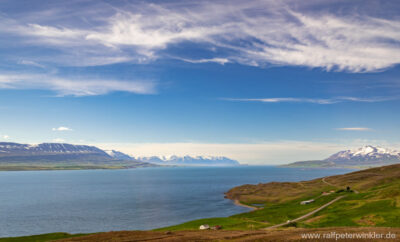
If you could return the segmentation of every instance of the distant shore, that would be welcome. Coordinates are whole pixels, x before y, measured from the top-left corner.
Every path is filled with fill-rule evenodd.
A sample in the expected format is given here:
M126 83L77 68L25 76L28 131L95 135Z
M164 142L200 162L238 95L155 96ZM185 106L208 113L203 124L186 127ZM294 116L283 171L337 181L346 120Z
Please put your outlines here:
M158 165L136 165L138 166L132 165L117 164L113 165L94 165L96 164L90 165L83 165L85 164L79 165L80 164L74 165L42 165L38 164L40 165L0 165L0 172L5 171L45 171L68 170L107 170L130 169L138 168L157 167L161 167Z

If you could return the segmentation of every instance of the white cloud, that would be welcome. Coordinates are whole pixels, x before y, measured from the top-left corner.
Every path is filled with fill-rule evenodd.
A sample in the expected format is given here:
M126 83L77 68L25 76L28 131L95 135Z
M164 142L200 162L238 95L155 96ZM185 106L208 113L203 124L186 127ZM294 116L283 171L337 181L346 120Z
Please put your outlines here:
M97 25L71 25L72 20L64 20L64 24L54 24L48 15L40 24L28 18L25 23L5 19L0 27L0 31L21 35L25 42L52 45L68 56L66 63L75 63L70 59L75 57L78 64L91 63L95 57L102 56L111 59L102 63L125 61L144 62L158 58L159 50L168 48L170 45L184 43L204 44L223 51L211 57L191 62L200 63L212 61L223 64L228 57L222 53L229 53L229 61L250 65L261 66L271 64L316 67L332 70L355 72L367 72L380 70L400 63L400 20L371 17L368 13L354 10L351 15L332 11L311 11L317 4L311 2L294 4L290 1L231 1L201 1L188 3L182 2L174 4L162 3L139 3L127 6L123 9L113 8L114 13L103 16L96 16L97 11L79 10L74 11L86 11L86 20Z
M3 135L3 137L2 135L3 139L7 139L11 138L7 135Z
M221 98L222 100L231 101L253 102L274 103L288 102L289 103L303 103L326 104L332 104L344 102L366 102L370 103L375 102L380 102L394 100L399 99L396 97L379 97L367 98L349 97L345 97L323 98L301 98L285 97L283 98Z
M101 95L117 91L121 91L139 94L151 94L155 93L156 83L152 81L130 80L132 81L112 80L80 79L70 79L55 77L50 76L52 75L43 75L33 74L29 75L11 74L0 74L0 88L19 89L38 89L53 90L60 96L84 96Z
M72 129L67 127L61 126L57 128L52 128L52 131L72 131Z
M348 131L372 131L372 129L364 127L348 127L346 128L338 128L335 130Z
M60 143L65 142L65 140L60 138L56 138L52 140L54 141L52 142Z

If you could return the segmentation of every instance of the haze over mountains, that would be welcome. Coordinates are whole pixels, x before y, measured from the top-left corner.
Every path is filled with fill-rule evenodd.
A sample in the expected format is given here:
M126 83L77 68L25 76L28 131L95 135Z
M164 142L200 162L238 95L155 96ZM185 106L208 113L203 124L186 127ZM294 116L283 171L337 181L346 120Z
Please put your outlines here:
M369 145L367 145L360 148L353 150L347 150L338 152L323 160L306 161L302 161L296 162L286 165L290 167L371 167L387 165L398 163L400 163L400 152L395 150L386 149L381 147L376 147Z

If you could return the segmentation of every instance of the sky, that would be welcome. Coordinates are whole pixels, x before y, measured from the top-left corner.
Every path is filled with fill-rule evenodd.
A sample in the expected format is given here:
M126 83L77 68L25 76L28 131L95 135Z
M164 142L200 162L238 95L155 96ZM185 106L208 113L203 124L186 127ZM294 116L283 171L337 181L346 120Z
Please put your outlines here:
M116 149L134 156L167 155L203 155L227 156L245 164L279 164L302 160L322 159L338 151L366 145L374 145L400 149L400 1L314 1L251 1L152 1L26 0L1 0L0 5L0 141L26 143L58 142L95 145L105 149Z

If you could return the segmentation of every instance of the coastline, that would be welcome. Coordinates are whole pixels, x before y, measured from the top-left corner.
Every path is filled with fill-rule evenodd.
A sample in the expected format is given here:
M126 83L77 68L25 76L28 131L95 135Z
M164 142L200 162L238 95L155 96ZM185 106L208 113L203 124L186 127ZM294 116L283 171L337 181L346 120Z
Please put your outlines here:
M244 204L239 201L239 200L236 199L234 200L233 201L235 205L244 207L252 209L253 211L256 210L261 209L261 207L257 207Z

